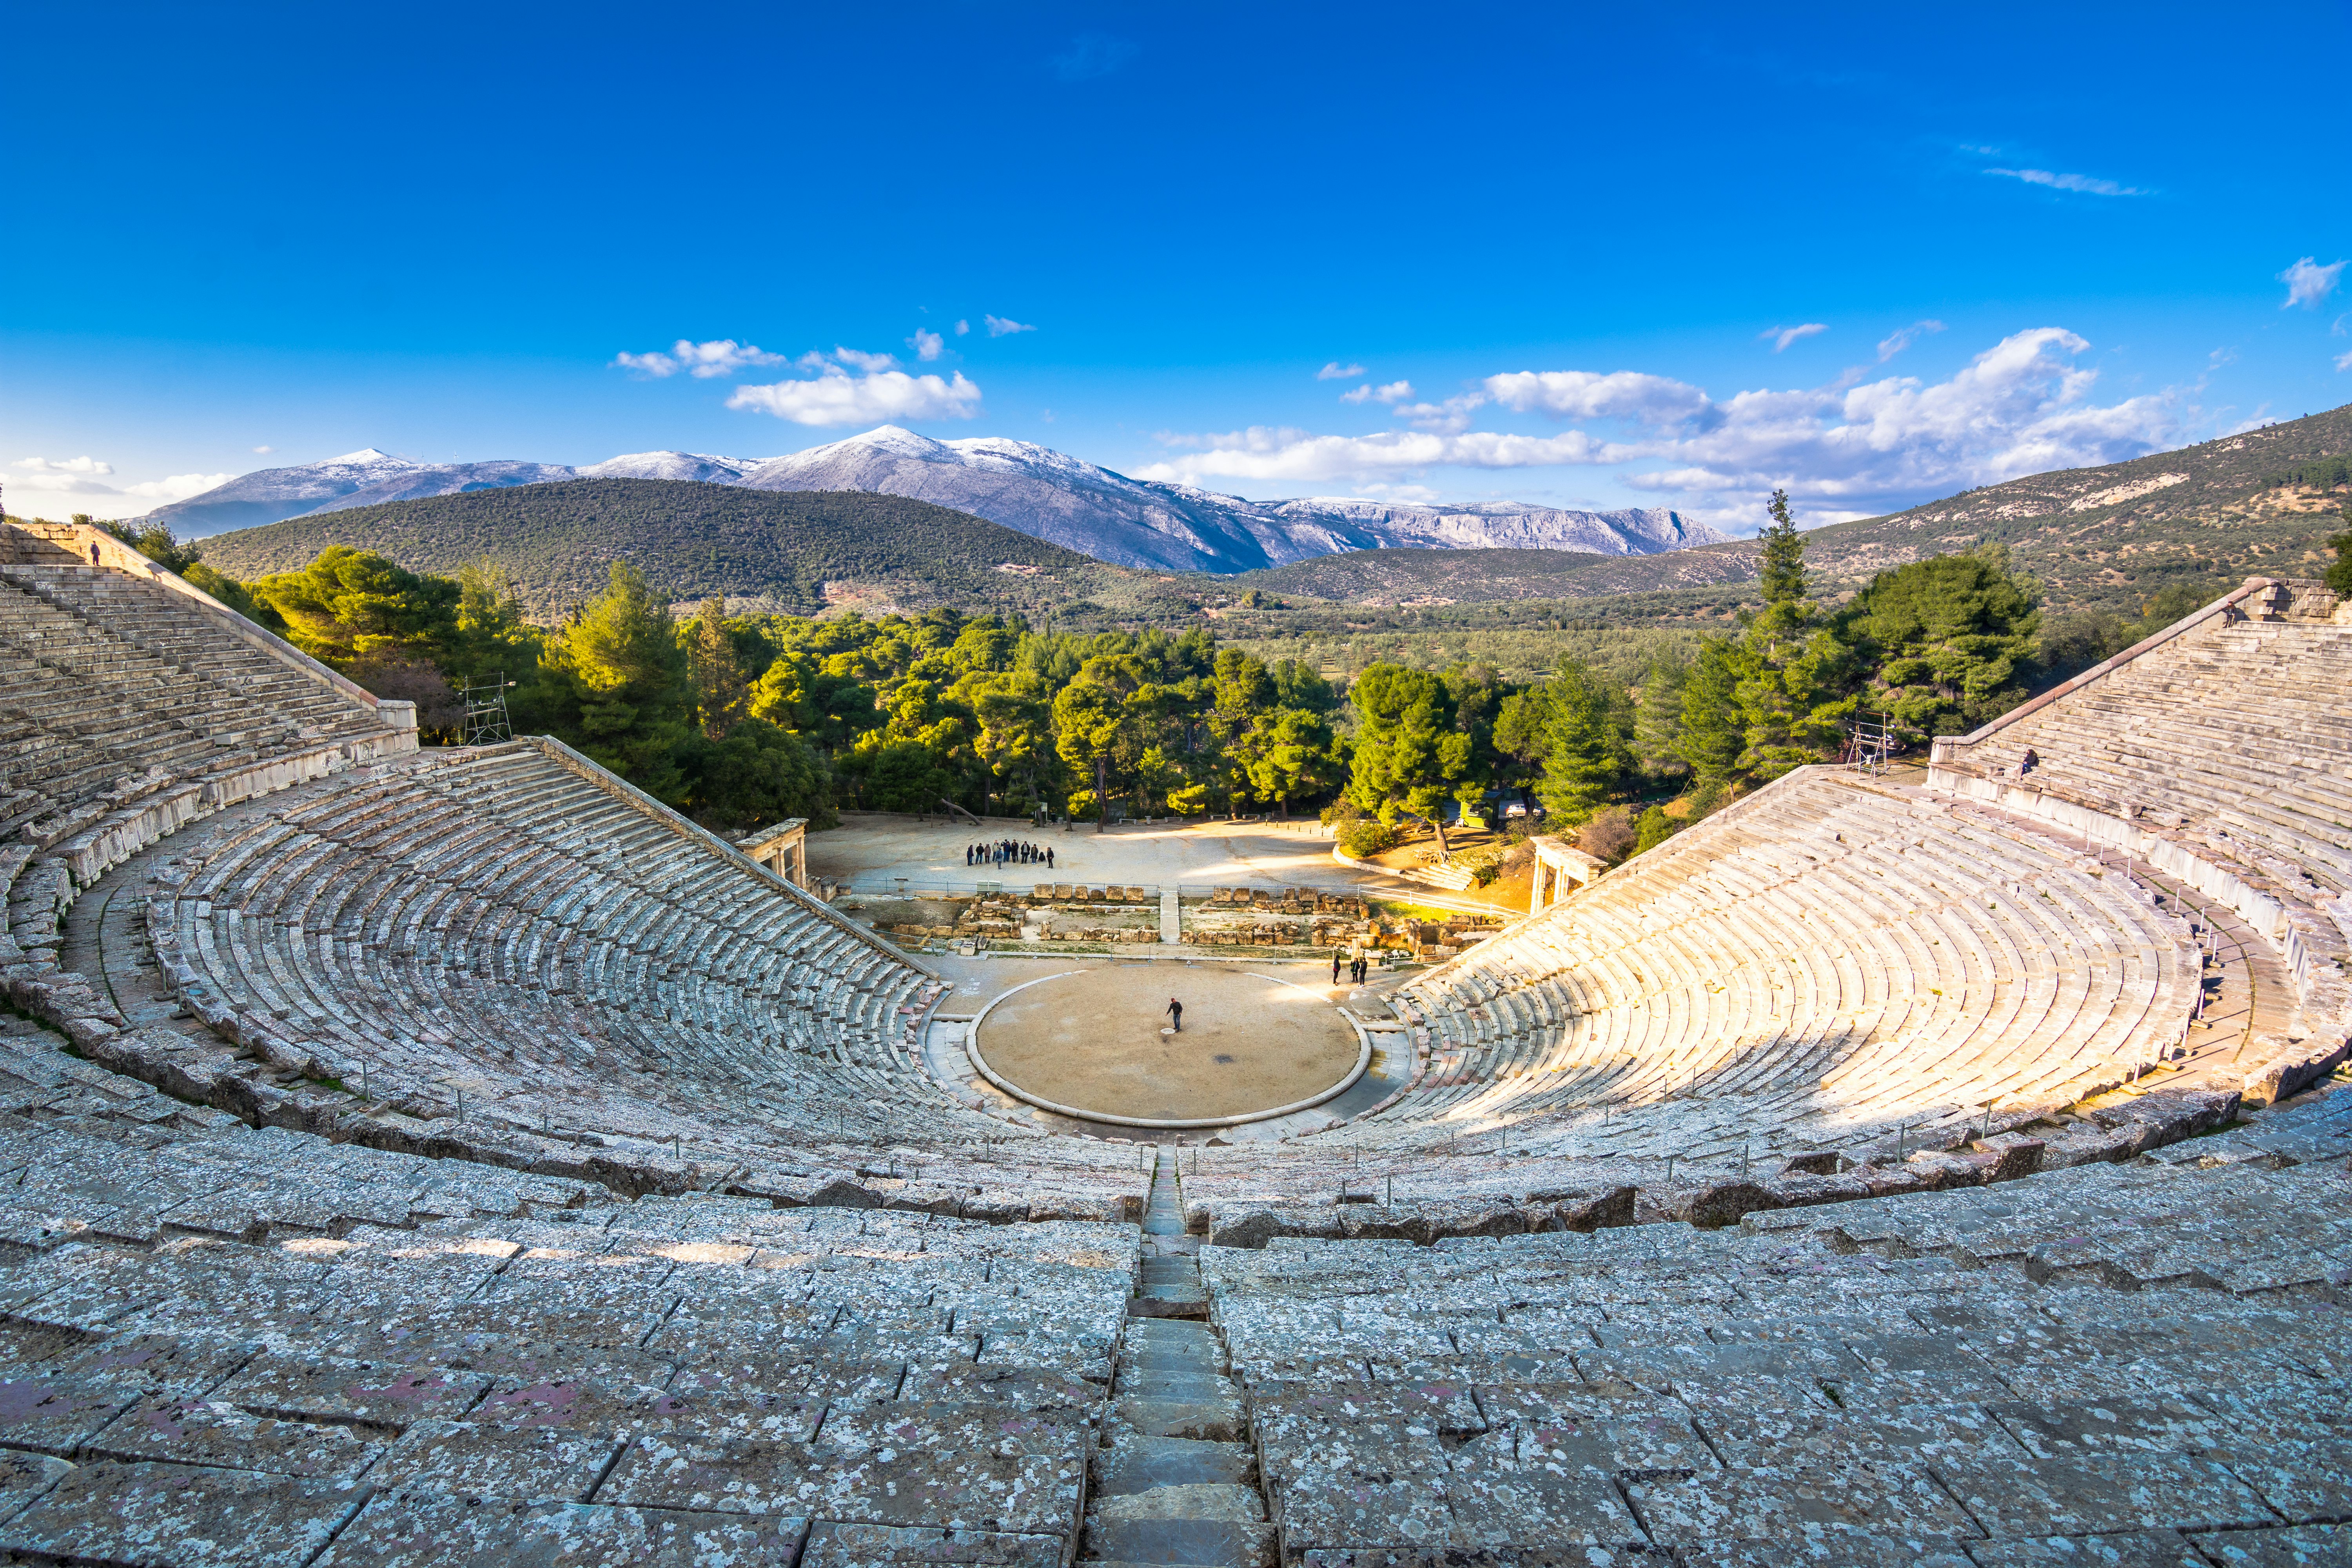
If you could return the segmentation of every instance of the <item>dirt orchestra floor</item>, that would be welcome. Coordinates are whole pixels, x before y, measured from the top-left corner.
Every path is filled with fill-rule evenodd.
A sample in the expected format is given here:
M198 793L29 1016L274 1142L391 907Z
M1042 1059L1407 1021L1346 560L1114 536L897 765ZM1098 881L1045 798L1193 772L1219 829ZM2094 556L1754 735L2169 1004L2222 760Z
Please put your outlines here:
M1097 1113L1160 1120L1187 1120L1245 1114L1291 1104L1337 1086L1355 1066L1360 1038L1322 986L1309 989L1223 966L1101 965L1057 975L1005 996L982 1019L977 1044L984 1060L1003 1079L1044 1100ZM1184 1004L1183 1031L1171 1035L1165 1011L1171 994Z

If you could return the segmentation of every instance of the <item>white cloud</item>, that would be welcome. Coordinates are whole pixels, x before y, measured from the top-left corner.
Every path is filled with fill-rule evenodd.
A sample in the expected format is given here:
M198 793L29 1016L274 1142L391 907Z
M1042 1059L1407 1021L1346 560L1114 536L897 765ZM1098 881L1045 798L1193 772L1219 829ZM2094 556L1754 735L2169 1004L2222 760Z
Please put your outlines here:
M2352 371L2352 352L2348 352L2344 354L2337 356L2334 363L2335 368L2340 372Z
M256 455L269 455L277 449L271 445L261 445L250 448Z
M1630 419L1654 426L1674 425L1696 416L1707 407L1706 395L1699 388L1679 381L1638 372L1600 373L1573 371L1513 373L1487 377L1483 385L1496 403L1519 413L1538 413L1563 419L1590 418Z
M1392 408L1393 415L1417 429L1453 435L1466 430L1472 422L1474 411L1486 404L1487 400L1484 395L1465 395L1437 403L1402 404Z
M1265 426L1171 440L1181 452L1139 472L1139 478L1184 481L1390 482L1435 468L1517 468L1558 465L1643 464L1627 480L1719 525L1752 531L1769 489L1785 485L1813 523L1894 510L1967 488L2042 471L2118 461L2158 448L2175 439L2179 426L2171 395L2140 395L2105 405L2091 399L2098 374L2075 363L2091 346L2073 331L2047 326L2011 334L1942 382L1897 375L1855 384L1850 374L1815 389L1742 391L1719 401L1690 384L1642 373L1523 372L1489 376L1483 386L1502 409L1620 426L1622 437L1574 428L1549 437L1466 430L1437 420L1433 428L1350 437ZM1452 416L1471 400L1434 408Z
M1425 504L1439 501L1442 492L1419 484L1390 484L1374 482L1356 486L1357 493L1371 498L1406 503Z
M759 410L805 426L821 426L946 417L969 418L978 414L982 390L958 371L950 381L934 374L911 375L895 368L894 357L837 347L831 358L813 353L796 363L816 373L808 378L739 386L727 401L729 408Z
M2316 265L2315 258L2306 256L2275 276L2277 280L2288 284L2288 294L2281 308L2285 309L2299 305L2306 309L2317 309L2337 287L2347 263L2342 260L2325 266Z
M1322 381L1339 379L1349 379L1366 374L1364 367L1352 362L1345 365L1335 360L1328 363L1317 373L1316 379Z
M227 482L234 475L191 473L121 485L108 482L115 474L112 464L86 456L65 459L23 458L12 464L9 483L21 493L28 491L39 498L37 506L54 500L59 511L81 511L110 519L139 515L159 505L187 499Z
M26 481L35 488L43 488L46 482L52 488L67 488L70 483L88 480L113 474L111 464L85 456L59 460L34 458L20 459L13 467L33 477Z
M123 487L124 495L166 504L198 495L228 482L234 476L224 472L207 475L199 473L168 476L162 480L135 483Z
M1401 380L1377 387L1368 383L1340 395L1341 402L1359 405L1370 401L1377 401L1385 405L1393 405L1413 396L1415 392L1408 380Z
M657 351L641 354L622 352L612 363L653 378L665 378L685 370L694 377L707 379L735 374L745 369L784 363L784 356L768 353L752 344L740 344L732 340L716 340L701 342L680 339L666 353Z
M1759 341L1772 341L1775 353L1782 353L1792 344L1801 339L1824 332L1828 330L1825 323L1811 322L1790 327L1773 327L1759 334Z
M907 340L908 345L915 350L919 360L925 362L936 361L942 353L944 339L940 333L919 328L914 335Z
M2061 173L2032 168L2020 169L1989 168L1984 171L1989 175L2012 178L2027 184L2041 185L2064 191L2109 196L2144 195L2150 193L2143 189L2125 186L2114 181L2072 173Z
M1947 327L1940 321L1927 319L1897 331L1883 340L1876 345L1878 362L1883 363L1905 350L1919 337L1943 331Z
M1547 437L1482 433L1387 432L1363 437L1317 436L1289 427L1253 426L1244 430L1187 438L1202 451L1137 470L1137 479L1196 482L1202 478L1290 481L1362 480L1370 477L1447 466L1500 468L1592 462L1600 446L1580 431Z
M992 314L984 314L983 320L987 331L992 338L1034 331L1038 329L1033 324L1025 324L1008 319L999 318Z
M961 336L969 334L970 329L968 320L960 319L955 322L953 330L956 335Z

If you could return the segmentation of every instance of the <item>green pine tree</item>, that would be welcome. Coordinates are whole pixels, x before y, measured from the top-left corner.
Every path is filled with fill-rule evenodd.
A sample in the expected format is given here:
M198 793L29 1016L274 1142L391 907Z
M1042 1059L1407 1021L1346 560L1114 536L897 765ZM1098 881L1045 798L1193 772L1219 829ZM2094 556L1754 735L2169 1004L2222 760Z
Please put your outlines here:
M1761 534L1762 553L1759 564L1759 584L1766 605L1770 607L1804 600L1808 590L1803 544L1789 510L1786 490L1775 488L1768 510L1773 521Z

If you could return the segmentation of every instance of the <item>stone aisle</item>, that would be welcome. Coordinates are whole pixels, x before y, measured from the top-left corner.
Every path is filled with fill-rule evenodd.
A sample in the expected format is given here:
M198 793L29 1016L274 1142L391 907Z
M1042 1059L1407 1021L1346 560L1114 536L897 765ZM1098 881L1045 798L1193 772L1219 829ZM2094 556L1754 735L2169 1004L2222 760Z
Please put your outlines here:
M1242 1390L1229 1373L1223 1342L1206 1321L1207 1304L1197 1265L1198 1240L1185 1235L1174 1152L1159 1151L1147 1213L1141 1283L1133 1300L1115 1375L1113 1412L1094 1460L1084 1544L1086 1560L1097 1563L1227 1565L1231 1568L1273 1568L1276 1538L1264 1510Z
M1169 883L1163 885L1160 896L1160 942L1166 945L1181 945L1181 904L1177 884Z

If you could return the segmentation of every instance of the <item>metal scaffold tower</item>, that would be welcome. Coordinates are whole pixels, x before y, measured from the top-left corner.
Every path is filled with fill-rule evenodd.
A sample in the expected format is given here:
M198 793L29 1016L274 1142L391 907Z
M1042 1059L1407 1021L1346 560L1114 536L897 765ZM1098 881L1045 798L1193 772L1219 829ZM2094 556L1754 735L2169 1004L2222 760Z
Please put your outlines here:
M468 681L459 691L465 712L466 746L492 744L512 739L505 693L514 683L507 680L501 670L485 681Z
M1886 762L1900 747L1886 713L1857 712L1850 728L1843 761L1848 767L1863 772L1875 772L1883 769Z

